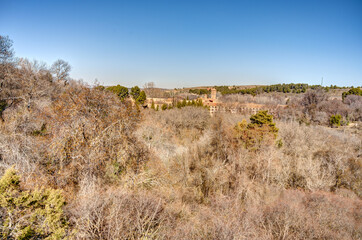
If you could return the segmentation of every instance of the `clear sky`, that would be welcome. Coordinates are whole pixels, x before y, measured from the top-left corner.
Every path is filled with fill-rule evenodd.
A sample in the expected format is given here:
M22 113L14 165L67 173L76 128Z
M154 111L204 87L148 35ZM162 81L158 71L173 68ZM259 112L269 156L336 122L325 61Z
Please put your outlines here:
M73 68L70 76L91 83L97 78L99 82L108 85L119 84L127 86L142 85L147 82L155 82L156 86L169 88L208 85L232 85L294 83L320 84L322 76L326 85L334 84L348 86L362 85L362 0L299 0L282 1L276 0L240 0L236 1L220 0L183 0L75 1L42 1L0 0L0 34L9 36L14 42L14 47L17 56L40 60L50 64L60 58L69 62Z

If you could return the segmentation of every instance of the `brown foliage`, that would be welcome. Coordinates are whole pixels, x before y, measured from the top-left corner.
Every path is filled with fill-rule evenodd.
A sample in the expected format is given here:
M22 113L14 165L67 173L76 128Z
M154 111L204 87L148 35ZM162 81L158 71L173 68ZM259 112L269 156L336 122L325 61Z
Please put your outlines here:
M160 230L167 219L162 200L158 200L148 194L142 193L131 193L121 189L115 189L104 192L98 192L88 193L78 199L78 203L73 211L74 213L74 223L79 230L77 237L81 239L161 239Z
M117 175L125 172L129 170L138 171L142 167L142 163L147 159L146 151L133 135L133 132L139 120L139 112L128 103L123 103L114 96L106 92L75 85L67 88L51 106L51 111L54 113L53 118L48 121L51 143L48 147L47 156L42 163L45 170L53 174L53 183L59 186L78 183L82 176L93 175L100 177L104 177L107 167L112 166L110 171Z
M54 82L46 65L21 59L1 66L1 80L0 106L3 121L0 121L0 167L1 171L13 165L19 171L25 187L30 190L40 185L63 189L64 196L68 203L65 213L70 220L75 239L360 239L362 234L361 221L361 169L362 165L361 136L357 126L353 132L313 125L317 122L323 125L330 114L340 114L353 120L360 120L360 98L347 96L344 103L337 99L331 101L327 99L326 93L312 90L303 95L279 94L264 94L253 98L249 96L227 96L225 101L237 99L240 103L251 102L289 105L276 114L281 118L277 121L279 144L274 144L277 130L271 120L271 116L260 114L250 118L251 123L244 121L235 128L236 123L251 116L232 115L227 113L211 117L207 109L188 107L157 112L139 109L127 100L123 102L110 92L78 82L70 81L65 85ZM257 150L242 145L248 139ZM299 120L311 125L298 124ZM149 90L155 89L151 84Z

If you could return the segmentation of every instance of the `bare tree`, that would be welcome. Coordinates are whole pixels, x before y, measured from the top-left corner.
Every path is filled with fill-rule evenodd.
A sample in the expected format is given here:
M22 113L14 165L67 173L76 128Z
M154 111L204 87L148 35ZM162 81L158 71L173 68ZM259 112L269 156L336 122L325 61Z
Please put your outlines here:
M144 90L147 95L147 96L154 97L155 97L155 83L153 82L148 82L143 85Z
M148 97L155 98L159 98L166 97L165 95L165 91L159 88L156 88L156 86L154 82L148 82L143 85L143 88L147 96Z
M148 82L144 84L144 89L151 89L155 88L155 83L153 82Z
M6 74L12 66L13 61L14 57L14 52L12 48L12 44L13 44L12 40L7 36L1 36L0 34L0 92L2 91L3 85L4 80L6 76Z
M14 55L14 51L12 47L13 43L13 41L7 36L1 36L0 34L0 64L3 64L9 62L13 59Z
M321 89L316 89L318 90L310 90L306 92L301 100L301 104L304 108L304 113L312 114L312 116L313 116L318 104L319 104L322 102L327 99L326 96L325 92Z
M60 59L53 63L51 70L54 76L55 80L60 81L64 81L66 85L67 82L68 84L69 76L69 72L71 71L71 67L68 62Z
M301 104L306 107L316 106L317 105L321 102L325 100L326 100L326 96L324 91L320 89L316 90L310 90L306 93L305 93L303 98Z

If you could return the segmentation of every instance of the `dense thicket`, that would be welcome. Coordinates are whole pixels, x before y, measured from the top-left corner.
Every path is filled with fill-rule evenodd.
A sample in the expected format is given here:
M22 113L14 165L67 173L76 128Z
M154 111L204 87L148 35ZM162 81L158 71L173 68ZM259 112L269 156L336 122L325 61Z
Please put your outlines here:
M362 144L360 123L342 128L331 128L314 124L320 117L320 111L340 114L346 106L354 111L355 121L360 120L361 96L349 95L342 101L331 100L318 90L291 96L286 100L277 95L260 95L253 101L266 101L272 96L273 102L288 101L288 107L275 114L264 111L247 115L224 113L211 117L207 109L188 106L161 111L140 108L136 104L98 86L93 87L70 79L56 80L51 68L37 62L14 58L10 61L0 63L2 67L1 83L2 119L0 123L0 169L2 177L0 181L0 234L7 239L208 239L362 239L362 217L361 188ZM141 93L136 87L130 94L139 97Z

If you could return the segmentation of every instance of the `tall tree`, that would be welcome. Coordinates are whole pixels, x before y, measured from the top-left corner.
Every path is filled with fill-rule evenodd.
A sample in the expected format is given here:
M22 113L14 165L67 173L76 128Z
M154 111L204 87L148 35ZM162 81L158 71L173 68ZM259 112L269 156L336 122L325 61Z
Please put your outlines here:
M60 59L53 63L51 70L54 76L55 80L59 81L63 81L66 83L68 82L69 78L69 74L71 70L71 67L68 62Z
M146 93L143 91L141 91L137 99L136 100L138 103L143 104L144 104L144 103L146 99Z
M7 36L1 36L0 34L0 92L2 88L4 80L6 76L6 72L11 69L14 58L14 51L12 47L13 43L13 41Z
M130 93L134 100L137 101L137 100L140 95L141 90L140 89L138 86L135 86L131 88L131 93Z
M128 88L127 88L123 86L118 85L116 86L112 86L107 88L107 90L114 92L122 101L129 96Z
M0 34L0 64L2 64L13 61L14 55L14 51L12 47L13 43L13 41L7 36L1 36Z

